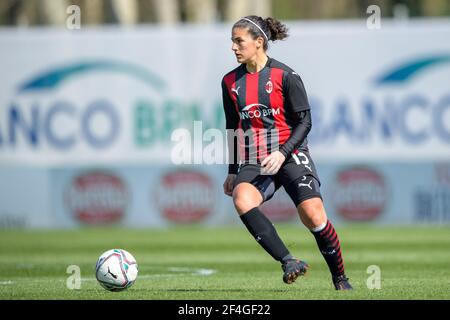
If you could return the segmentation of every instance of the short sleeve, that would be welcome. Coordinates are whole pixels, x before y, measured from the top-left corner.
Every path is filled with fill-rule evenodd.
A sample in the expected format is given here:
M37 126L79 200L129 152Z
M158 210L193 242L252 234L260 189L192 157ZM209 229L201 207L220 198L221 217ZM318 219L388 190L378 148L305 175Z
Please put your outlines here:
M310 107L305 89L302 81L300 76L296 73L292 71L287 71L284 81L283 86L284 86L285 100L290 107L293 112L298 112L308 110L310 109Z

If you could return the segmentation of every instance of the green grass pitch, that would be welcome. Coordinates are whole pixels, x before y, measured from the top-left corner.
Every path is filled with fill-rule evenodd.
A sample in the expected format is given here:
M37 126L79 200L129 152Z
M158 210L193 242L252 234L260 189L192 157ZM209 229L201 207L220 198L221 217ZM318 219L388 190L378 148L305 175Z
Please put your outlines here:
M186 226L169 228L164 230L135 230L116 228L86 228L73 231L0 231L0 299L236 299L450 299L450 227L385 227L366 225L341 225L336 228L340 236L347 275L356 290L349 292L337 292L333 289L327 267L316 246L313 236L302 226L277 224L278 231L293 254L308 262L312 266L309 274L291 285L283 284L280 265L261 249L243 226L211 228ZM122 248L131 252L138 261L139 275L134 286L126 291L116 293L105 291L94 279L93 268L100 253L112 248ZM82 281L80 290L69 290L65 284L69 276L66 272L68 265L79 265ZM367 289L367 279L372 275L366 272L370 265L377 265L381 271L381 289Z

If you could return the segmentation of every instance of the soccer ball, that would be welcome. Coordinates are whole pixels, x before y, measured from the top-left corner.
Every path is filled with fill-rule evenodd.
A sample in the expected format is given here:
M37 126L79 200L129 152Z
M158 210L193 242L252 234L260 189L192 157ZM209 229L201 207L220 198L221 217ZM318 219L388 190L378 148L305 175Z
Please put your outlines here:
M127 251L120 249L112 249L103 253L98 260L95 269L96 278L102 287L110 291L121 291L126 289L133 285L137 277L138 271L138 266L134 257Z

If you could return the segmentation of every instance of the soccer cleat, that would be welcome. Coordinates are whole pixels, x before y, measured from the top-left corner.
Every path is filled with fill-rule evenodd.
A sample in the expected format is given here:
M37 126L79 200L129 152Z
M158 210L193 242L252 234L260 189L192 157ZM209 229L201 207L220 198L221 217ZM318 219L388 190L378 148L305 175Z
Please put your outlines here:
M348 280L350 280L344 275L339 275L341 276L333 277L332 279L336 290L353 290L353 288L349 282Z
M281 265L284 272L283 276L283 280L286 284L290 284L296 281L297 277L300 276L305 275L305 274L309 268L309 265L305 262L298 259L290 259Z

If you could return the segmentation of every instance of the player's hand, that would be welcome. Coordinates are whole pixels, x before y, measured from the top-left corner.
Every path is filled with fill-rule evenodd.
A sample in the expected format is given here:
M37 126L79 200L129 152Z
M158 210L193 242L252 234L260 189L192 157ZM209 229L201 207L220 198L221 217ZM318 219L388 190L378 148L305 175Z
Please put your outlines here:
M232 196L233 187L234 181L235 180L237 175L235 174L228 174L228 175L223 185L223 189L225 194L229 196Z
M285 156L279 151L275 151L268 156L263 160L261 164L262 168L262 174L273 175L277 173L281 167L285 160Z

